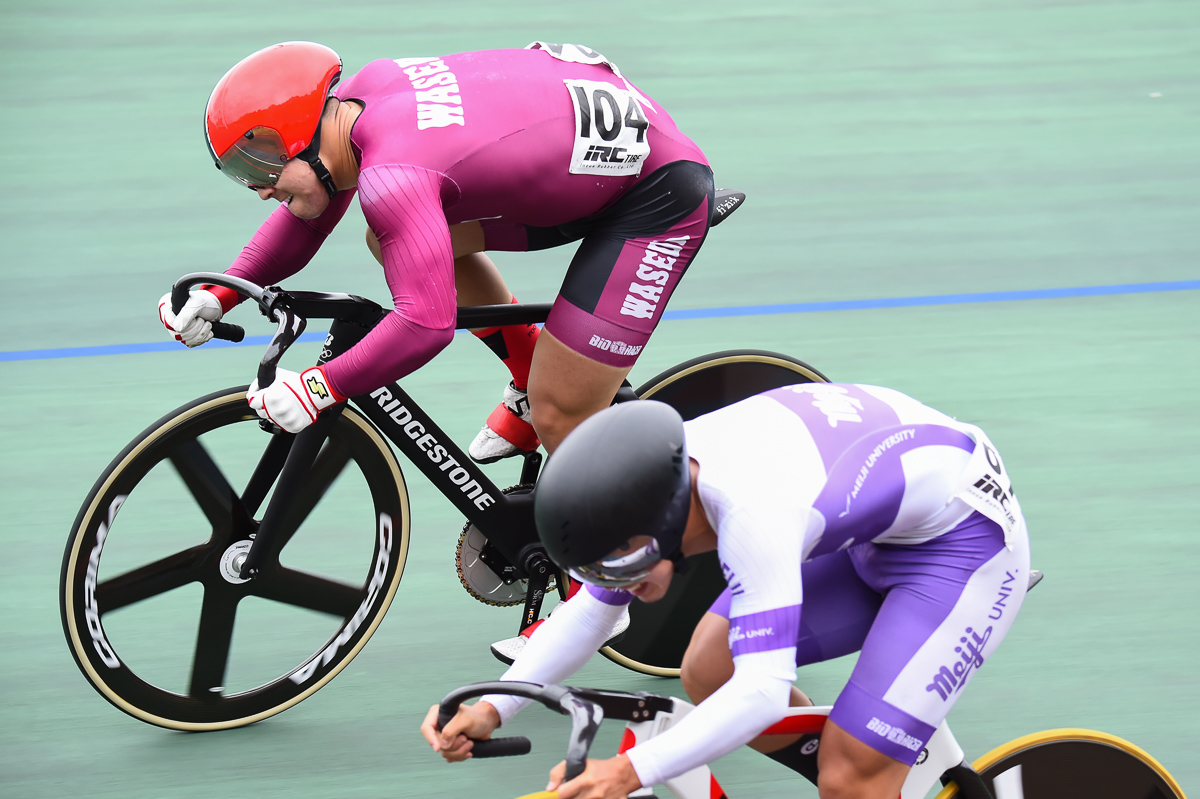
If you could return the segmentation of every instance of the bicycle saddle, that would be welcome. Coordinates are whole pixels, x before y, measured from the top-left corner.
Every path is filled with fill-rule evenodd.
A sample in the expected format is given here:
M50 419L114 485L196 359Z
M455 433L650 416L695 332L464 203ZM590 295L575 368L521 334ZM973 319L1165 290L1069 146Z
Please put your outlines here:
M710 219L710 227L714 227L734 212L746 200L746 195L738 191L726 189L717 189L714 196L713 210Z

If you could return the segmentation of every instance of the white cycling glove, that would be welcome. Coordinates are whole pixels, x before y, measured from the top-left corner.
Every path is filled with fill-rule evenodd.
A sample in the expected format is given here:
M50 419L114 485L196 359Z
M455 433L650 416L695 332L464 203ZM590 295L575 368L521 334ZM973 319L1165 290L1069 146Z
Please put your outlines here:
M210 291L203 289L191 290L188 299L177 316L171 311L171 293L164 295L159 304L159 316L164 325L176 340L180 341L188 347L196 347L212 339L212 323L220 320L223 315L223 308L218 298Z
M258 415L290 433L298 433L315 421L319 412L347 399L334 391L329 383L321 366L315 366L299 374L285 369L277 369L275 381L264 389L260 389L256 379L251 385L247 395L249 405Z

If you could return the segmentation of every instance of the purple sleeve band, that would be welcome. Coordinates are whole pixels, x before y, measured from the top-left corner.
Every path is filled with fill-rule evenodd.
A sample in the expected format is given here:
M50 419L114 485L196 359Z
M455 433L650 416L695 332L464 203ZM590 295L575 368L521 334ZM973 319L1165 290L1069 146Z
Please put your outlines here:
M589 584L585 584L585 589L592 597L607 605L614 606L629 605L633 599L633 595L624 591L612 590L603 588Z
M730 618L729 643L731 652L734 657L744 654L777 650L796 646L800 627L801 605L797 605Z

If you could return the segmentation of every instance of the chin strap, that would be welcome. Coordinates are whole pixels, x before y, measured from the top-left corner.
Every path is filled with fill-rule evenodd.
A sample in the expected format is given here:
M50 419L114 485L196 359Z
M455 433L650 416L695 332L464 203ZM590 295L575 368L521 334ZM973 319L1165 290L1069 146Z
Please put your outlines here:
M312 140L306 148L295 156L309 164L329 195L330 199L334 198L338 192L337 188L330 173L319 157L323 116L318 121L317 127Z
M328 193L331 199L335 197L338 191L330 173L318 156L314 156L308 162L316 175Z
M684 575L688 573L690 569L690 561L678 550L674 553L666 558L674 564L674 571L675 575Z

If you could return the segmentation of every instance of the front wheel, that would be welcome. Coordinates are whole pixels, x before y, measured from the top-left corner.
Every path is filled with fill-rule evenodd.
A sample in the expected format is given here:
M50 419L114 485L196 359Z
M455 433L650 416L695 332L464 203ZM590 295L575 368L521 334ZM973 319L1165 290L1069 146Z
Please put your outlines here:
M804 362L786 355L761 350L731 350L697 357L661 373L637 389L639 398L661 401L673 406L686 421L768 390L792 384L829 381L822 373ZM684 654L696 625L726 585L717 557L714 552L691 558L689 572L675 576L665 598L652 604L635 602L630 605L631 625L619 642L600 650L607 658L631 670L655 676L678 677Z
M85 500L67 542L60 581L60 607L67 644L86 679L109 702L135 718L173 730L202 731L242 726L276 714L315 692L344 668L371 636L392 601L402 575L409 541L409 511L406 487L389 444L360 412L345 406L275 532L275 548L257 576L243 581L239 571L295 436L262 431L242 387L214 393L170 413L143 432L109 466Z
M1007 743L977 760L973 766L995 799L1061 799L1065 797L1104 797L1108 799L1185 799L1182 789L1158 761L1134 744L1107 733L1081 729L1059 729L1032 734ZM950 782L935 799L975 799L975 793Z

